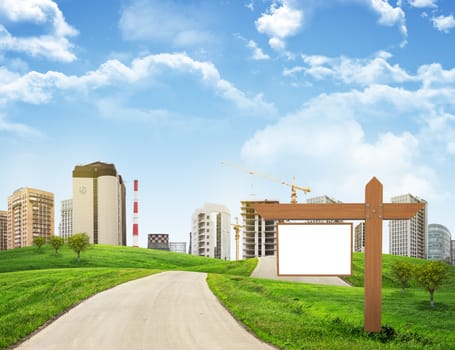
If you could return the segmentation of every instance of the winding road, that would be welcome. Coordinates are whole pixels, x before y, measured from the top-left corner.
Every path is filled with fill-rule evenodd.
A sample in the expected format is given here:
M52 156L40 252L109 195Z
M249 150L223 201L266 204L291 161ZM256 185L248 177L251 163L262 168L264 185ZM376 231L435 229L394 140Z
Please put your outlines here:
M124 349L131 350L181 350L271 350L275 348L257 339L232 317L228 311L222 306L207 286L205 273L169 271L125 283L109 290L100 293L81 303L21 344L16 348L22 350L73 350L106 350Z

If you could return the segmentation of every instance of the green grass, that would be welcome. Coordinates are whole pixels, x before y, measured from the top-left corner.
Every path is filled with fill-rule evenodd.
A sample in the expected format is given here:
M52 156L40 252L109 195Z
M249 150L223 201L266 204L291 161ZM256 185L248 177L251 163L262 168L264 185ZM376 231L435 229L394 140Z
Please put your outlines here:
M455 349L455 267L450 267L450 279L435 294L435 308L430 308L429 294L414 284L402 294L399 285L394 282L390 274L391 266L394 261L403 259L418 264L425 261L387 255L383 257L382 321L383 332L374 335L363 332L364 306L363 274L363 254L354 254L354 273L350 280L352 284L360 286L351 288L292 283L225 275L209 275L208 281L212 290L231 312L242 322L262 339L283 349L446 349Z
M257 259L238 261L225 261L176 253L137 248L95 245L81 253L81 260L78 264L75 252L66 247L62 247L56 256L52 248L44 246L39 250L35 247L22 248L0 252L0 349L4 349L16 343L50 320L54 318L81 301L94 294L124 282L165 270L186 270L236 275L249 276L257 264Z
M455 267L450 267L450 280L435 295L435 309L429 307L429 294L413 282L403 295L391 276L391 267L394 261L402 259L419 265L423 260L383 255L382 321L384 332L377 334L368 334L363 331L363 286L364 254L354 253L353 276L346 278L354 287L336 287L247 278L256 265L257 259L233 262L139 248L119 247L97 245L82 253L80 265L76 260L76 254L68 248L61 249L57 257L51 247L44 247L40 253L35 247L17 249L0 253L0 349L10 346L29 334L41 325L89 296L123 282L164 270L185 270L209 272L209 286L230 311L259 337L284 349L455 349Z
M19 341L50 320L81 301L94 294L124 282L152 274L157 271L150 269L91 268L75 268L71 269L61 269L30 271L10 272L0 274L0 349L3 349Z

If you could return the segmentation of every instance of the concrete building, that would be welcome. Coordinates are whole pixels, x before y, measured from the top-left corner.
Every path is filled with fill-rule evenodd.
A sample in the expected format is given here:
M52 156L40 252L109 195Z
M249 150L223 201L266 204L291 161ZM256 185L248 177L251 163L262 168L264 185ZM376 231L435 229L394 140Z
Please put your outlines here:
M125 206L126 194L125 186L122 177L118 174L114 165L100 162L96 162L85 165L75 166L72 174L73 180L73 194L72 229L73 233L84 232L88 234L91 243L97 244L126 245L126 210Z
M170 251L169 244L169 234L157 233L153 234L148 234L148 249L154 249Z
M276 254L276 220L264 220L250 205L254 203L277 204L280 202L278 201L241 201L241 213L243 224L243 258L245 259L255 257L272 256Z
M173 252L182 253L186 253L186 242L169 242L169 251Z
M231 256L230 240L231 222L230 211L223 205L210 203L206 203L203 207L196 209L192 216L191 246L191 254L196 255L222 259L230 260Z
M364 252L365 250L365 224L366 223L362 222L355 226L354 231L354 247L353 251L356 252Z
M66 240L71 236L73 232L72 227L72 214L73 208L72 203L72 199L69 199L61 201L61 217L59 227L59 235Z
M426 259L428 230L427 219L427 202L410 194L403 195L397 196L391 198L392 203L425 203L425 205L412 219L406 220L389 220L389 250L390 254L420 258Z
M0 210L0 251L8 249L7 248L7 244L6 246L7 238L7 215L8 213L9 212Z
M452 240L451 243L451 250L452 264L455 265L455 240Z
M334 198L329 197L326 195L315 197L306 199L307 204L335 204L342 203L342 202Z
M438 224L429 224L428 229L427 260L443 260L449 263L453 262L452 261L451 242L451 234L449 230L445 226Z
M8 249L31 246L35 237L43 237L47 240L50 236L54 234L54 194L49 192L30 188L20 188L8 197L7 237L6 245Z

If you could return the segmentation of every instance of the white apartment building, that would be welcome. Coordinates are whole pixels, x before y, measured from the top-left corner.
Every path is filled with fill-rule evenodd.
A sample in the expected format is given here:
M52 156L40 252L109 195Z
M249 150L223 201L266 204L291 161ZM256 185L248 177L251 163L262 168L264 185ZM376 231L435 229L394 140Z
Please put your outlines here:
M210 203L206 203L200 208L196 209L192 216L191 247L191 254L196 255L222 259L230 260L231 256L230 242L231 220L229 209L223 205Z
M449 263L453 262L452 261L451 242L451 234L447 227L439 224L428 224L428 241L427 260L443 260Z
M7 240L7 215L8 213L9 212L0 210L0 251L8 249L7 248L6 244Z
M59 227L59 236L65 239L65 241L71 236L73 232L72 229L72 214L73 208L72 203L72 199L69 199L61 201L61 219Z
M266 220L259 215L250 205L256 203L275 204L279 204L279 201L241 201L241 213L243 224L242 230L243 232L243 259L257 257L272 256L276 254L276 220Z
M424 200L410 194L403 195L392 197L391 202L394 203L425 203L425 205L412 219L406 220L389 220L389 250L390 254L420 258L426 259L427 247L428 228L427 223L427 202Z
M362 222L355 226L354 231L354 247L353 251L356 252L364 252L365 250L365 224L366 223Z
M113 164L99 162L95 162L85 165L79 165L75 167L72 174L73 180L73 194L72 229L73 233L84 232L88 234L91 243L97 244L126 245L126 213L125 204L126 192L123 180Z

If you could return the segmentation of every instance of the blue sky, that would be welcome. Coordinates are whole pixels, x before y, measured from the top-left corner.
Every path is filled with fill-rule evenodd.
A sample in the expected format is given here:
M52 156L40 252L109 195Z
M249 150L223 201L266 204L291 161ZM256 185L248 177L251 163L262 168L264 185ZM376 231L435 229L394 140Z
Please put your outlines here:
M326 194L345 202L364 202L364 186L374 175L383 183L385 202L393 195L411 193L429 201L429 223L440 223L454 231L455 153L455 5L452 0L333 0L324 2L312 0L164 1L142 0L0 0L0 145L2 164L0 175L0 208L6 209L8 196L19 187L35 187L55 193L57 226L61 200L71 198L73 166L100 160L113 163L126 182L128 191L128 231L131 232L133 179L139 179L140 244L146 246L146 233L159 232L170 233L172 241L188 241L192 212L206 202L226 204L233 217L239 215L239 204L242 199L276 199L288 203L290 191L288 187L220 163L226 161L291 182L294 175L298 185L311 187L310 197ZM388 251L387 228L385 224L384 250ZM299 200L304 203L305 195L300 192Z

